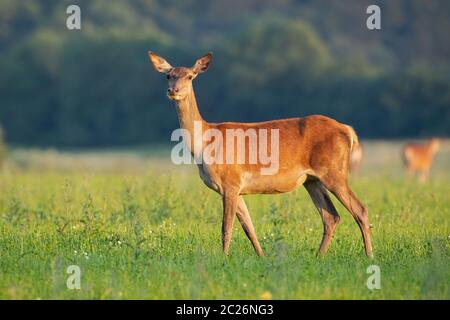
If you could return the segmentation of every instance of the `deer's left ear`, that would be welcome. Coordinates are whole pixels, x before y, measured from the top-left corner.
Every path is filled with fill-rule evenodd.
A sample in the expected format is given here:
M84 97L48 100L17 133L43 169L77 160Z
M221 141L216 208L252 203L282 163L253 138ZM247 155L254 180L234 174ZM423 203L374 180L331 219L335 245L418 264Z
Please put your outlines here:
M212 53L210 52L198 59L192 69L196 73L202 73L206 71L207 71L212 59Z

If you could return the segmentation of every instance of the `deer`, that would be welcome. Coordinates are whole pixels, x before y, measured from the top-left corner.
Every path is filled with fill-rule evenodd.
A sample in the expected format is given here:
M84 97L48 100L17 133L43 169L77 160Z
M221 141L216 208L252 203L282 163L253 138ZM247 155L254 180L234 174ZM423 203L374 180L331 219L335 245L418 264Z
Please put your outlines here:
M320 115L313 115L301 118L292 118L261 122L247 123L233 122L211 123L204 120L199 111L193 86L193 80L200 74L208 70L212 60L211 52L199 58L192 67L173 67L167 60L149 50L148 55L155 70L165 74L168 82L167 97L174 101L180 127L186 130L190 138L187 144L192 157L201 158L209 143L194 133L195 122L200 123L202 127L219 131L225 136L226 130L235 129L258 129L279 130L279 166L277 172L271 175L261 175L261 164L235 163L205 163L197 164L200 177L208 187L221 195L223 207L222 226L222 250L225 256L228 255L235 217L236 216L258 256L265 255L260 244L248 209L243 196L253 194L276 194L290 192L303 184L318 211L323 223L323 235L317 254L319 256L327 252L340 217L330 198L329 191L340 201L353 217L360 229L366 255L372 257L371 233L367 208L355 195L348 184L349 162L351 151L359 144L357 136L353 128L328 117ZM234 153L235 149L222 151ZM246 153L252 146L246 145Z
M435 138L431 138L424 143L410 143L405 145L402 151L403 158L405 167L408 175L411 176L417 173L419 174L419 181L424 182L428 179L431 166L434 156L438 152L440 147L440 143L439 139Z

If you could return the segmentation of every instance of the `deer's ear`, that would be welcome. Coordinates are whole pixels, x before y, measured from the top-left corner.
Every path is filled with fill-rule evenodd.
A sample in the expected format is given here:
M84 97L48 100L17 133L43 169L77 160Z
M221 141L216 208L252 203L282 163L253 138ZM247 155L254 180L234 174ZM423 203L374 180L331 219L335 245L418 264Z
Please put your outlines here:
M158 72L165 73L169 73L173 68L165 59L161 57L150 51L149 50L148 55L154 67Z
M207 71L212 59L212 53L210 52L198 59L192 69L196 73L201 73Z

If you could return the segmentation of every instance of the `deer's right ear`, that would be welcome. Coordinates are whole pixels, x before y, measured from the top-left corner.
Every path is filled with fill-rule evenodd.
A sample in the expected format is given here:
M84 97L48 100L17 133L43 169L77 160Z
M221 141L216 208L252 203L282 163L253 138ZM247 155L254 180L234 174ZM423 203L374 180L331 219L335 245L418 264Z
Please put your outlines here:
M150 51L149 50L148 55L154 67L158 72L165 73L169 73L173 68L165 59L161 57Z

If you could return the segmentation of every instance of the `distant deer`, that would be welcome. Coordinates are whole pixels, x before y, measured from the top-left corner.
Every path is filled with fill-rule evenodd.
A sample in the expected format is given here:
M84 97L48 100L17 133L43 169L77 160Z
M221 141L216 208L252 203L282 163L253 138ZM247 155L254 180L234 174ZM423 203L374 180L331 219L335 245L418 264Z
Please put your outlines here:
M408 174L411 175L418 173L420 174L420 181L425 182L428 178L430 169L434 156L438 151L440 147L440 142L437 138L433 138L423 143L411 143L404 146L403 151L403 157L405 166Z
M194 158L200 158L207 145L203 138L194 134L194 123L201 123L202 127L216 129L225 135L227 129L256 129L274 129L279 130L279 171L272 175L260 175L261 164L198 164L199 174L204 183L222 196L223 204L222 239L223 253L228 254L234 220L236 215L258 255L262 257L263 251L258 241L252 221L243 196L249 194L272 194L289 192L303 184L311 197L323 221L323 235L318 253L326 253L340 218L327 192L331 191L354 217L361 231L366 254L371 258L372 250L368 210L355 196L348 184L349 161L351 150L358 145L358 139L353 129L328 117L316 115L303 118L295 118L253 123L239 123L235 122L215 123L206 122L199 113L192 83L193 79L208 69L212 59L212 54L208 53L197 60L193 67L173 67L163 58L150 51L148 56L156 70L167 75L168 83L167 96L175 101L180 125L190 136L189 150ZM223 150L225 154L236 151L232 150ZM200 145L200 152L194 147ZM246 146L248 152L250 146Z
M361 144L356 144L358 145L354 146L351 152L350 159L350 163L349 167L350 171L353 175L357 175L359 173L362 163L363 157L364 151L363 153L363 148Z

